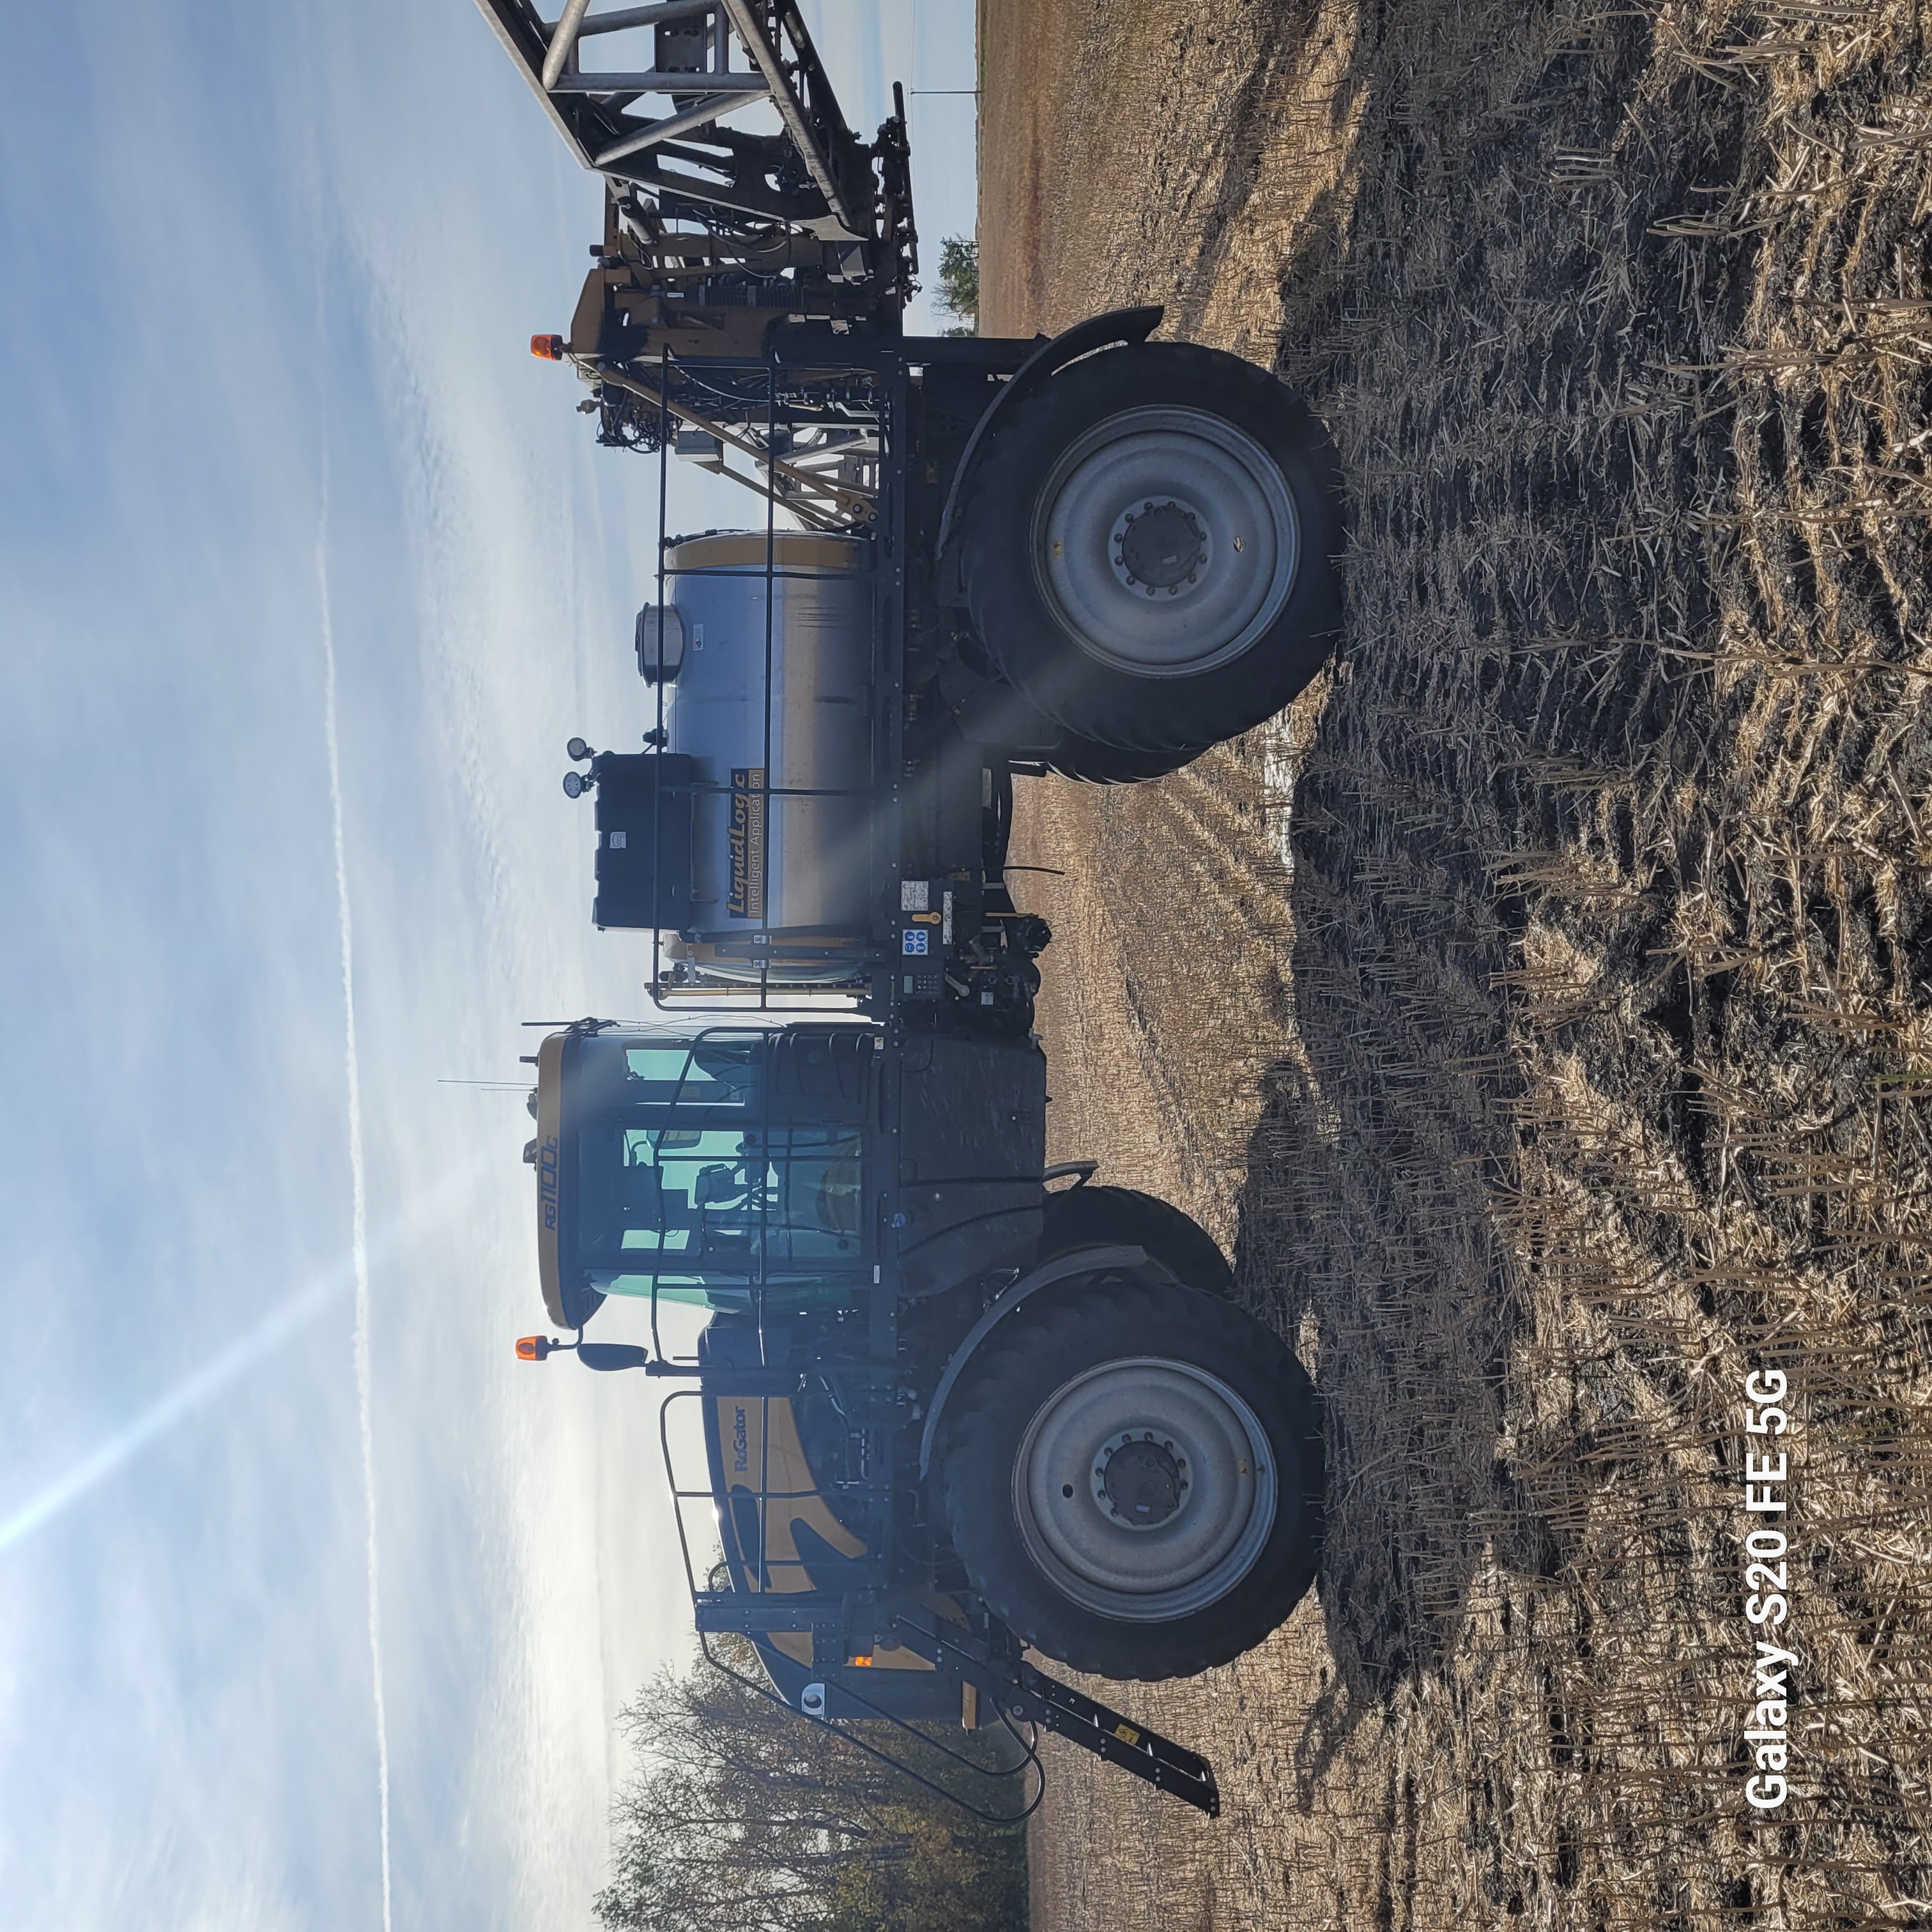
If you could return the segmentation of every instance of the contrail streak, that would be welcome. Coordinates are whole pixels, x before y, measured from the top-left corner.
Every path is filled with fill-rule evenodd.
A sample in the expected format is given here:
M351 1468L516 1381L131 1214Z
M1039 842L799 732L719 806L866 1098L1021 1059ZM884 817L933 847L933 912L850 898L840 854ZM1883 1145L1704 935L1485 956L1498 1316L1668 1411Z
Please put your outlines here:
M331 808L345 1028L344 1048L352 1199L352 1262L354 1293L353 1349L365 1518L369 1637L379 1781L382 1922L384 1932L392 1932L390 1774L382 1660L373 1433L370 1278L359 1071L354 999L352 931L346 871L338 725L337 674L327 565L329 503L329 475L325 429L320 513L315 550L325 674L325 728Z

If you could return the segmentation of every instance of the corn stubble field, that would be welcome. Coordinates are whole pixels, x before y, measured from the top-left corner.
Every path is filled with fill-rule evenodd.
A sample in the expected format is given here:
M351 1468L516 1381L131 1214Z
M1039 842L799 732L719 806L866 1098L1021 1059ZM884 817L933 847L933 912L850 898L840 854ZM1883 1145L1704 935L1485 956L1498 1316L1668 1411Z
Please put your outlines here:
M1329 1409L1330 1539L1318 1592L1266 1646L1210 1677L1116 1694L1217 1762L1227 1810L1214 1825L1062 1751L1031 1844L1035 1926L1901 1926L1932 1922L1932 1452L1928 1234L1932 1234L1932 57L1912 5L1640 6L982 0L982 326L1022 333L1134 301L1167 302L1169 332L1240 350L1302 387L1336 436L1352 502L1346 654L1284 718L1152 787L1023 787L1028 897L1058 927L1041 1027L1052 1058L1052 1150L1186 1204L1236 1253L1242 1292L1314 1370ZM1754 1636L1742 1607L1743 1380L1771 1364L1792 1378L1792 1797L1764 1822L1742 1801Z

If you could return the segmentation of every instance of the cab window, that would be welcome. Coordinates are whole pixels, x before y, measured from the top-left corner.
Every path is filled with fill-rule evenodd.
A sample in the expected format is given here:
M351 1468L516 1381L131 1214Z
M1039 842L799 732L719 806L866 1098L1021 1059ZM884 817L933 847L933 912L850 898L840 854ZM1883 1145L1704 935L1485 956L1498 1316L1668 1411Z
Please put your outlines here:
M626 1089L622 1099L626 1105L640 1101L706 1108L725 1107L742 1112L754 1104L759 1085L754 1041L740 1040L700 1043L690 1048L681 1044L630 1046L625 1048Z
M580 1259L593 1269L643 1262L647 1256L678 1256L681 1265L744 1274L798 1262L857 1263L862 1245L863 1202L860 1136L856 1126L789 1126L766 1131L729 1126L643 1126L616 1123L584 1127L577 1138L578 1238Z

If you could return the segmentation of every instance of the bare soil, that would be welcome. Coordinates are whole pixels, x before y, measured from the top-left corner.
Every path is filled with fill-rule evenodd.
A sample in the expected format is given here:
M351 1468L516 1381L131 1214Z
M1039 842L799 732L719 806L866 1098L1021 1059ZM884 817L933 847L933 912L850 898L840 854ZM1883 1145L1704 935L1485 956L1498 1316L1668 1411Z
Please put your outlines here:
M1227 1813L1213 1825L1063 1751L1031 1845L1035 1926L1896 1926L1932 1922L1927 1780L1932 1700L1932 656L1925 567L1932 496L1932 67L1921 8L1796 0L1759 8L1424 1L1382 8L1248 0L984 0L981 277L988 331L1027 334L1134 301L1168 304L1167 329L1268 362L1310 397L1341 448L1352 507L1346 651L1288 715L1154 786L1023 786L1027 898L1056 925L1041 1022L1053 1065L1051 1151L1186 1205L1234 1252L1244 1296L1300 1348L1328 1403L1332 1527L1319 1592L1261 1650L1206 1678L1111 1694L1216 1760ZM1742 1468L1744 1376L1774 1364L1792 1378L1790 1554L1791 1798L1762 1816L1743 1802L1754 1630L1744 1605Z

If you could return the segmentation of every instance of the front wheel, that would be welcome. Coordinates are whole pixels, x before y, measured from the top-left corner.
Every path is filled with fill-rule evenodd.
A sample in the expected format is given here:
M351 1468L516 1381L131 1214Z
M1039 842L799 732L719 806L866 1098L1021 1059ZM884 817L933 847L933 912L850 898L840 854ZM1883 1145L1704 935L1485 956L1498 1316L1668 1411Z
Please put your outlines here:
M958 1398L942 1463L945 1513L955 1547L976 1591L1023 1641L1073 1667L1120 1680L1191 1675L1239 1656L1280 1623L1313 1581L1322 1540L1323 1463L1318 1411L1306 1376L1274 1333L1224 1300L1188 1288L1144 1282L1094 1286L1015 1313L999 1330Z
M1190 344L1157 343L1108 351L1054 376L994 436L974 477L962 521L961 567L976 633L1006 679L1072 736L1141 753L1196 751L1259 724L1305 686L1335 644L1342 620L1336 558L1342 544L1339 463L1325 431L1294 394L1265 371L1233 356Z
M1104 1246L1122 1242L1138 1246L1180 1282L1227 1299L1236 1291L1234 1273L1216 1240L1188 1215L1166 1201L1144 1192L1090 1181L1048 1196L1039 1258L1043 1261L1084 1246Z
M1130 751L1064 734L1056 746L1042 760L1049 769L1064 776L1091 784L1111 785L1136 783L1166 776L1189 764L1200 752L1190 749L1162 752Z

